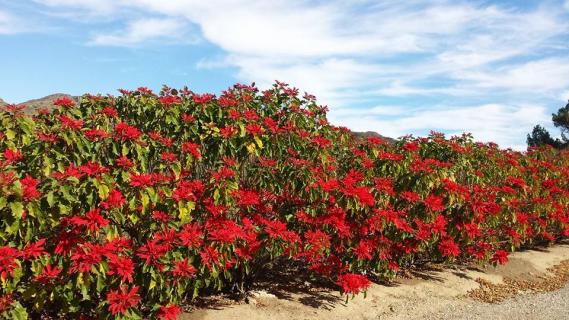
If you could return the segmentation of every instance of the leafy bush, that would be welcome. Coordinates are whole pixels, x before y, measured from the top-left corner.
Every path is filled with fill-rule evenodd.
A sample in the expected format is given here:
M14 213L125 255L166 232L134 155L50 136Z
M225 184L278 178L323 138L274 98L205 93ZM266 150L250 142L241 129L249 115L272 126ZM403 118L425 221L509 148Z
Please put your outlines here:
M47 312L54 316L93 318L175 318L183 301L223 289L243 294L257 275L274 263L301 265L320 277L335 281L347 296L366 290L370 278L391 278L400 268L426 261L479 261L483 263L506 263L509 251L537 241L551 241L569 235L569 159L566 152L538 148L525 153L498 149L496 145L475 143L468 135L447 139L435 132L427 138L406 137L390 144L378 138L356 139L346 129L328 125L325 108L317 105L312 95L299 96L297 90L279 82L269 90L260 93L255 87L238 85L218 96L164 88L157 96L144 87L134 91L121 90L121 97L84 95L79 106L66 97L54 101L55 109L28 116L12 105L1 112L0 157L0 271L1 275L0 312L5 317L20 318Z

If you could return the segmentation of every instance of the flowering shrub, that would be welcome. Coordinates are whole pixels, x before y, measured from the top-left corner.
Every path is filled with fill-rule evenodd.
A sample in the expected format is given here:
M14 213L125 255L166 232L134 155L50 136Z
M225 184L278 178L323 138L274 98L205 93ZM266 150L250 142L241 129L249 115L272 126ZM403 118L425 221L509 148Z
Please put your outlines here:
M9 106L0 113L0 278L0 315L20 319L45 312L72 318L176 318L182 301L220 290L246 291L254 276L276 260L304 265L309 271L336 282L345 294L352 295L367 290L370 277L391 278L400 268L429 260L506 263L509 251L540 241L552 241L569 235L569 154L549 149L537 149L522 153L473 142L469 135L447 139L436 132L425 138L406 137L392 144L375 137L356 139L347 129L331 126L326 119L326 108L317 105L312 95L298 96L298 90L278 82L269 90L260 93L254 86L236 85L219 96L165 88L157 95L144 87L134 91L121 90L121 97L83 95L79 106L67 97L54 101L55 109L28 116L19 107Z

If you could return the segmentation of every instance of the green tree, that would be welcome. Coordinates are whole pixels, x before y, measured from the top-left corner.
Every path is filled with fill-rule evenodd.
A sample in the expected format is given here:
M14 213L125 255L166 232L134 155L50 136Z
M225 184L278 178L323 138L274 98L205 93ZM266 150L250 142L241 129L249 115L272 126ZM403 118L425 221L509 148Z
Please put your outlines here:
M537 124L533 129L532 133L527 135L527 142L528 146L533 147L546 145L550 145L559 149L560 143L559 139L553 139L548 131L543 127Z
M569 147L569 101L565 107L560 108L557 112L552 114L552 120L555 126L561 130L561 139L555 138L557 139L552 138L549 132L544 127L537 125L533 128L532 133L527 135L527 142L528 146L532 147L546 145L550 145L558 149L565 148Z
M555 126L556 127L560 128L562 136L563 141L566 146L569 142L569 138L567 135L569 132L569 100L567 104L565 107L561 108L557 111L557 113L552 114L552 119Z

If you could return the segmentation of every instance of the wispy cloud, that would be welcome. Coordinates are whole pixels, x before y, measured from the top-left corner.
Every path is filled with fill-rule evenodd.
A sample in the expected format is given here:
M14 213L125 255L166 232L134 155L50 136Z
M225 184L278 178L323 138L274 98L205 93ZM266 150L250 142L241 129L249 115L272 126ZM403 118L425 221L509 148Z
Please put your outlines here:
M494 140L505 145L522 145L525 136L522 132L534 122L547 120L546 102L557 98L569 89L569 64L567 43L569 31L568 12L569 2L547 2L535 5L518 3L504 4L443 0L374 1L370 0L328 1L276 0L272 1L218 0L175 0L165 1L143 0L34 0L50 8L76 11L81 14L114 17L119 21L126 19L126 27L108 32L97 31L88 44L94 45L125 46L142 45L156 40L167 41L196 37L195 33L179 33L185 24L195 26L204 42L221 49L224 55L201 60L196 67L200 69L232 67L240 81L255 81L264 86L276 79L283 80L317 95L322 102L343 114L334 118L337 124L350 126L357 130L373 130L394 135L432 127L442 131L471 131L480 139ZM369 108L383 101L392 106L394 100L402 101L414 111L414 116L390 114L389 121L377 120L379 108ZM422 98L428 98L432 108L417 105ZM359 117L349 117L350 110Z
M82 16L86 15L101 16L115 13L120 4L121 0L46 0L33 0L34 2L59 11L58 13L65 15L66 12L60 12L63 10L67 10L77 16L81 15Z
M25 21L25 20L9 12L0 9L0 35L8 35L20 33L27 32L31 31L30 25L29 27Z
M411 133L421 135L425 135L429 130L445 131L450 134L461 134L465 132L471 132L479 141L491 141L517 149L525 149L524 140L526 134L537 123L544 123L549 119L549 115L543 106L531 105L519 105L488 104L479 106L442 107L414 109L410 108L389 107L376 109L370 112L359 110L340 110L331 112L332 121L343 123L347 126L357 128L362 131L377 131L389 136L398 137ZM382 116L391 114L397 115L397 117L386 119Z
M162 39L163 40L176 40L186 42L190 41L186 37L186 30L187 26L185 22L178 19L167 18L163 19L154 18L150 19L142 19L129 22L124 30L116 31L109 33L96 34L88 43L89 45L108 46L134 46L152 40Z

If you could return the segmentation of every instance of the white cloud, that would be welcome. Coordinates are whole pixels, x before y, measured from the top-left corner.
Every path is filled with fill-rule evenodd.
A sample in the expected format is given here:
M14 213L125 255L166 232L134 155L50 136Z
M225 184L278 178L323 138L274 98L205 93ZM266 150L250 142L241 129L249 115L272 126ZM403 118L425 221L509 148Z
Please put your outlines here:
M133 46L148 41L162 38L165 39L181 39L184 34L186 26L185 22L175 19L167 18L165 19L143 19L130 22L127 27L123 30L109 34L97 34L87 43L91 45L114 46Z
M566 10L569 10L569 0L566 0L564 6Z
M26 25L22 19L8 12L0 10L0 35L7 35L20 33L29 31L29 27Z
M75 9L87 14L131 20L125 29L107 33L97 33L89 43L94 45L131 46L158 39L180 40L183 33L178 32L183 23L197 26L203 39L223 50L224 55L199 61L197 68L236 67L238 81L254 81L263 86L279 79L316 95L320 101L332 107L332 113L339 111L334 118L338 124L347 124L358 130L373 130L390 135L401 135L410 131L434 128L451 132L471 131L481 140L494 140L504 145L521 145L527 131L548 112L536 102L543 97L556 98L569 87L569 62L566 44L569 24L559 4L544 3L534 8L446 0L426 1L419 0L395 1L349 0L312 1L292 0L257 1L235 0L174 0L166 1L144 0L34 0L52 8ZM396 115L402 109L392 108L357 110L349 107L355 104L376 106L380 98L395 99L409 96L427 96L446 105L473 105L467 99L479 99L478 106L447 109L414 109L414 115L387 121L376 120L376 115ZM509 101L517 101L513 107Z
M351 112L347 110L331 111L330 117L331 121L339 122L352 129L360 131L375 131L391 137L398 137L410 133L423 135L432 129L437 130L443 129L450 134L460 134L464 132L471 132L477 141L495 142L504 147L513 147L519 150L525 149L525 145L520 142L520 137L524 138L536 123L548 123L550 117L543 106L527 105L509 106L501 104L486 104L486 105L466 107L439 107L435 109L424 109L420 110L407 108L387 107L387 110L394 110L401 115L396 119L383 120L377 117L376 114L357 111Z
M121 0L32 0L35 2L51 8L60 9L64 8L69 9L73 11L75 15L79 15L78 9L82 11L80 15L88 14L89 15L106 15L114 13L118 8L120 6Z
M511 66L501 67L491 71L473 71L459 72L455 75L456 79L473 81L476 87L496 89L501 88L517 91L534 92L545 93L562 90L569 87L569 59L553 58L548 58Z

